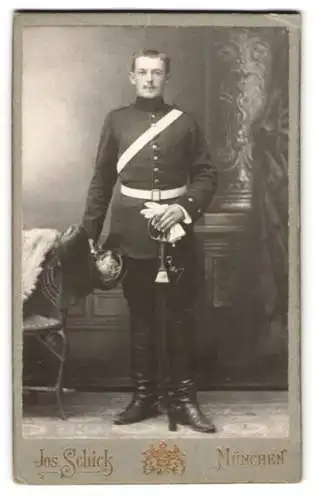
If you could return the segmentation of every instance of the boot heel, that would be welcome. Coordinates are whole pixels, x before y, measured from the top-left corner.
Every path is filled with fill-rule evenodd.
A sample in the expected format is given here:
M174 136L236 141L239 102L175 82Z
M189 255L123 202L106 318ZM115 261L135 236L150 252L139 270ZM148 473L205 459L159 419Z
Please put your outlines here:
M177 425L175 421L174 420L170 420L169 418L169 423L168 427L169 431L173 432L177 431Z
M169 406L167 414L168 418L168 429L173 432L177 431L177 422L178 424L176 412L173 406Z

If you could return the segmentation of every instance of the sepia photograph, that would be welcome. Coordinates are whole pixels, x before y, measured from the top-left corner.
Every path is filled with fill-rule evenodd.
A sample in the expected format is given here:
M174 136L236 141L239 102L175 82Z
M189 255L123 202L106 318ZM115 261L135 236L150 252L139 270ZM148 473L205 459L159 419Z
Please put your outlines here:
M277 24L274 17L263 23L249 15L210 15L210 22L192 23L167 13L146 23L141 14L98 17L82 16L80 23L66 13L55 18L53 14L17 15L15 64L17 113L14 170L20 169L20 212L16 217L21 264L19 268L21 325L19 366L16 370L20 441L32 454L32 481L71 481L76 475L83 481L107 481L113 476L113 482L182 481L223 481L229 469L233 481L247 480L263 472L266 481L289 474L292 417L298 422L299 398L298 344L293 342L294 398L290 405L290 276L296 285L296 261L291 269L291 196L296 190L296 173L290 177L290 161L296 170L296 127L290 142L291 112L297 105L289 90L300 85L291 71L292 23L300 23L297 15ZM141 449L139 460L131 449L130 460L139 461L139 472L120 471L115 445L122 451L136 442ZM209 446L214 446L209 460L210 478L197 472ZM191 446L199 451L191 474L190 467ZM247 448L254 438L259 445Z

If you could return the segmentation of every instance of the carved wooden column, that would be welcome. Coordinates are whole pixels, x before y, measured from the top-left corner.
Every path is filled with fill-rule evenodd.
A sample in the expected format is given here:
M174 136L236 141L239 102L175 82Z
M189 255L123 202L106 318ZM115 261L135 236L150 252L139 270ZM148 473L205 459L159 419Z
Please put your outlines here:
M197 333L199 352L199 375L202 387L268 387L283 388L287 383L287 358L285 354L287 343L284 327L267 315L273 310L268 299L275 303L276 294L282 297L276 286L284 283L279 266L274 265L274 257L287 264L280 241L287 228L283 226L287 204L275 187L281 185L284 194L287 190L284 174L279 176L278 163L285 167L285 159L274 156L275 146L266 147L258 133L261 124L271 128L269 135L272 141L280 144L288 130L288 126L278 109L285 113L285 99L287 108L288 43L286 30L271 28L221 28L206 34L206 63L207 67L206 98L206 129L212 152L219 171L219 188L215 199L204 218L203 223L197 227L197 234L204 251L204 289L198 302ZM284 128L280 134L276 127L281 118ZM280 212L281 225L276 226L276 211ZM263 233L263 222L272 233ZM265 283L267 290L261 290L261 281ZM269 235L269 240L265 242L265 234ZM259 190L259 175L262 183Z
M213 96L210 103L213 107L209 111L211 118L209 122L209 133L213 146L214 156L221 173L221 183L216 202L212 205L212 211L239 212L247 212L251 210L252 200L252 151L253 147L252 124L260 117L264 110L267 102L267 89L270 81L272 56L270 30L234 28L215 30L209 40L210 56L207 61Z

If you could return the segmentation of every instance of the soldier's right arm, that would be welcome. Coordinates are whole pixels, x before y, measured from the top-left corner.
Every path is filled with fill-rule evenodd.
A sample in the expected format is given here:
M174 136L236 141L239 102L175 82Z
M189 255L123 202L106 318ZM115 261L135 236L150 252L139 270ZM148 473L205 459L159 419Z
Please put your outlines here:
M88 234L95 244L98 241L103 225L109 204L111 200L113 190L117 177L117 172L116 167L118 156L118 151L116 139L113 133L111 121L111 113L109 113L106 118L102 129L96 157L93 175L89 186L82 223Z

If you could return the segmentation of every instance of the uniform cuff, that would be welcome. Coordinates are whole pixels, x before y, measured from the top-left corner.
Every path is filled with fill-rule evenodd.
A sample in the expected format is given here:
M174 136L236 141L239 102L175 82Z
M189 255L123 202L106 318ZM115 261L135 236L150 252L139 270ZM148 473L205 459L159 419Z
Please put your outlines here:
M192 223L195 223L203 214L203 210L197 204L195 200L192 196L191 196L186 195L179 198L178 203L189 215L190 218L191 216Z

